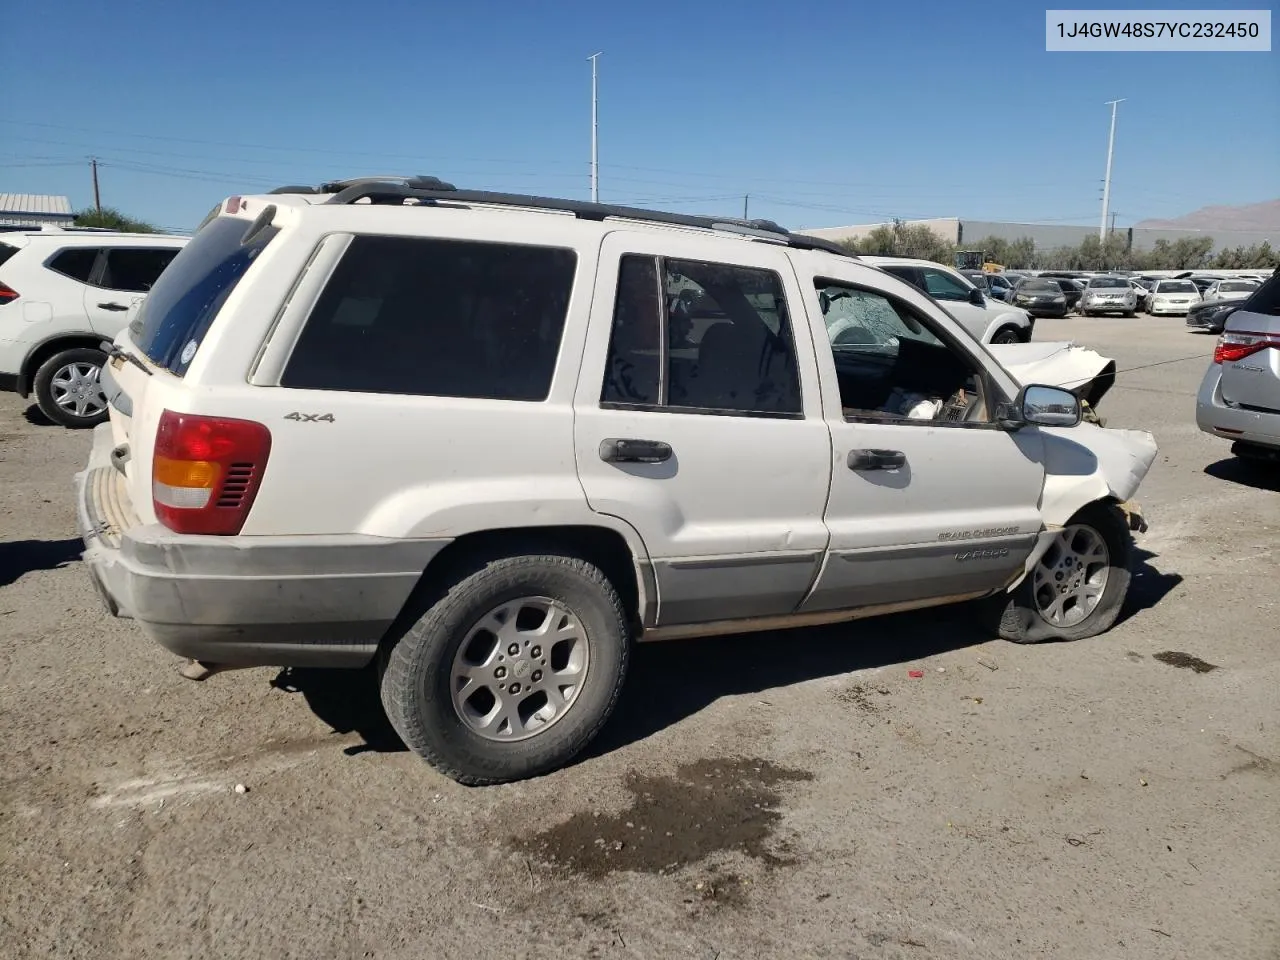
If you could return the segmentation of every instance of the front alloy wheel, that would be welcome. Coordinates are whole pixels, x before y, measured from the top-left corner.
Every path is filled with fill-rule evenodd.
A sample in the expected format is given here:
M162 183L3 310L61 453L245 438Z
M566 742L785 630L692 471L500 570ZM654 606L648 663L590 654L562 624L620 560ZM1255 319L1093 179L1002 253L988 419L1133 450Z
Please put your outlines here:
M1080 623L1094 611L1105 590L1109 574L1109 554L1105 541L1093 527L1073 524L1065 528L1042 557L1033 572L1033 588L1037 612L1049 624L1056 627L1069 627Z
M1012 642L1027 643L1084 639L1103 633L1116 622L1127 594L1131 578L1129 565L1133 541L1125 515L1114 503L1096 502L1081 509L1055 535L1029 574L1011 592L1002 592L978 603L978 613L997 635Z

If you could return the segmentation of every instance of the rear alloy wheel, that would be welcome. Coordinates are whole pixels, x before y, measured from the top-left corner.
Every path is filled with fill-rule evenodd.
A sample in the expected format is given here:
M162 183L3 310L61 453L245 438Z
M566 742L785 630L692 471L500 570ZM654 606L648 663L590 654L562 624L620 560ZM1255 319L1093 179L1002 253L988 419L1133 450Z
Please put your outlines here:
M983 602L983 609L999 637L1017 643L1076 640L1101 634L1112 626L1119 615L1129 588L1132 539L1123 514L1114 504L1094 503L1080 511L1061 529L1029 574L1011 593L1000 594Z
M567 764L595 737L613 710L622 687L629 655L630 631L619 594L598 567L578 557L551 553L479 560L471 564L441 592L420 602L417 619L383 657L381 695L389 720L408 747L443 773L465 785L486 785L537 776Z
M35 374L33 386L37 406L44 415L56 423L73 428L88 428L103 422L108 418L108 404L100 383L100 374L107 357L101 351L89 348L73 348L59 352L43 362Z

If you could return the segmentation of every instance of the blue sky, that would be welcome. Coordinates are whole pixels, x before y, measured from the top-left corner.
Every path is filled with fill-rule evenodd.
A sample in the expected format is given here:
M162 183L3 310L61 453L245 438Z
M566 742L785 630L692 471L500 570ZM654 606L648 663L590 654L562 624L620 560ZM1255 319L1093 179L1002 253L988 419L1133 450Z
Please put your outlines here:
M215 2L46 0L7 6L5 32L13 59L0 103L0 192L68 194L77 207L92 202L87 154L100 156L103 203L166 227L190 228L222 197L286 184L371 173L432 173L465 187L589 197L590 54L600 50L600 199L735 215L751 194L750 213L797 228L933 216L1048 222L1095 222L1099 214L1110 100L1121 97L1111 195L1119 224L1182 214L1205 205L1248 203L1280 197L1280 53L1046 53L1043 6L1019 2L852 3L834 0L535 4L493 0L444 5L376 0L341 5L283 0Z

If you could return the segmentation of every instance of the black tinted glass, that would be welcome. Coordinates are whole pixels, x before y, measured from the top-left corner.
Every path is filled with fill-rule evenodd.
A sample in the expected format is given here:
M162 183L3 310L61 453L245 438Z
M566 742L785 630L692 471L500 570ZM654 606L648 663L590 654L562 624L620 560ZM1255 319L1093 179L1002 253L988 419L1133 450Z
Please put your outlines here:
M655 257L625 256L621 261L611 337L601 398L601 402L651 405L660 403L659 384L662 360L661 341L662 306Z
M149 292L162 272L175 257L178 251L174 249L139 249L118 248L107 251L106 263L100 283L103 288L136 292Z
M64 249L55 255L48 263L49 268L72 279L82 282L87 282L90 276L99 252L98 248L89 248L81 247Z
M538 401L546 399L554 372L576 265L576 256L572 250L453 240L360 236L352 241L308 320L281 380L288 387L379 393Z

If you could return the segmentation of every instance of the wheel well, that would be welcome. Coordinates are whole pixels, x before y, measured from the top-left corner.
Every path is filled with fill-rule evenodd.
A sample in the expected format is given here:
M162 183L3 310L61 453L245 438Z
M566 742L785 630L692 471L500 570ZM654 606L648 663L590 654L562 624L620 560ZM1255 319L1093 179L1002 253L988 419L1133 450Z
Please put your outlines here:
M992 335L993 343L997 337L1006 332L1013 332L1018 338L1020 342L1028 342L1030 335L1030 328L1022 328L1011 322L1006 322L999 326Z
M41 344L29 354L20 373L20 387L27 392L31 389L35 373L48 358L64 350L78 348L86 348L100 350L101 344L107 338L89 334L76 334L59 337Z
M497 529L474 532L456 538L430 561L414 594L440 588L467 568L500 557L549 551L565 552L594 564L610 581L618 592L628 614L637 624L641 621L640 596L636 559L622 535L608 528L584 525Z

